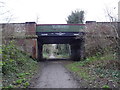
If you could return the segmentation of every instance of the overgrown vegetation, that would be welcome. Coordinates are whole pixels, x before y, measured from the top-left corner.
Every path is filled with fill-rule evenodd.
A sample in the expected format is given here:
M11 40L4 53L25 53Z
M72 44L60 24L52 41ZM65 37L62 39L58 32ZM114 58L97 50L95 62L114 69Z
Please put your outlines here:
M14 41L10 41L9 44L5 45L2 45L2 63L1 61L2 67L2 77L3 75L2 80L3 88L25 88L29 86L29 83L30 79L33 75L37 69L38 66L36 61L35 61L28 56L25 52L21 51L15 46L15 42Z
M67 68L71 71L75 73L80 78L84 80L83 85L83 87L94 88L92 87L101 88L120 88L120 62L117 55L119 53L118 49L119 47L117 39L119 39L117 29L116 23L112 24L113 23L99 23L93 22L95 23L86 24L87 29L86 27L85 32L86 32L85 41L85 55L86 59L81 61L70 64L67 65Z
M96 88L116 88L120 87L119 85L120 81L120 70L119 65L120 67L120 63L117 59L116 61L116 55L114 54L115 55L109 54L111 55L100 56L96 56L88 57L86 60L73 63L72 64L68 64L66 67L71 71L75 73L76 73L77 76L81 76L79 77L82 78L84 81L85 79L85 81L84 85L88 84L86 85L88 86L84 86L82 87L87 87L91 88L95 87Z

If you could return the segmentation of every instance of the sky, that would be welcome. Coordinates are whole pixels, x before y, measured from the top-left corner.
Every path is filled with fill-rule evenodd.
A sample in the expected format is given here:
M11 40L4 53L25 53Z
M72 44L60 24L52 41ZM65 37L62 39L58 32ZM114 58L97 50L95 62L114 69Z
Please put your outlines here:
M118 11L118 1L120 0L0 0L0 1L4 2L3 6L5 7L0 8L1 13L7 12L7 13L0 15L2 16L0 20L0 22L4 22L8 21L16 23L33 22L35 22L41 24L66 24L66 20L68 16L69 15L70 15L72 11L77 10L84 10L85 12L85 21L96 21L100 22L109 21L108 17L107 19L107 14L106 10L107 10L115 17L117 17Z

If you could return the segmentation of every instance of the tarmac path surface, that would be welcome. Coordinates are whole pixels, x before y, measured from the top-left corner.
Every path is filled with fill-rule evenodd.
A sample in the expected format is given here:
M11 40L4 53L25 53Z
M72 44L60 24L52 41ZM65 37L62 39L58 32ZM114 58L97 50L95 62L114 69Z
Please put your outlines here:
M39 78L36 79L36 83L33 88L80 88L77 86L79 86L78 82L74 79L70 72L64 67L62 63L64 62L61 61L46 61L41 63L43 64L42 69L40 76L39 77Z

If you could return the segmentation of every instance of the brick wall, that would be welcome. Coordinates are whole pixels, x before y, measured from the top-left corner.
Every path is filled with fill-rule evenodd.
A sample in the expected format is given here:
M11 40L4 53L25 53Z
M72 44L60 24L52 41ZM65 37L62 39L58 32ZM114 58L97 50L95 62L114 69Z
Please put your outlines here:
M4 24L0 24L0 29L2 32L2 40L3 44L8 44L9 41L14 40L16 41L16 45L17 45L19 49L29 54L29 55L34 57L35 58L37 57L36 54L37 56L36 52L36 44L37 46L36 42L37 44L36 38L33 37L36 35L36 24L34 23L6 23ZM35 51L33 51L34 49Z

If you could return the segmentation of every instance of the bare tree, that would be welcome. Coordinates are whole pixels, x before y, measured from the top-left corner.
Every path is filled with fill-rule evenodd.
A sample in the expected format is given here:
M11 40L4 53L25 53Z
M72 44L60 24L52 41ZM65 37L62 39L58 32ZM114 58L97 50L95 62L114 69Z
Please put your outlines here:
M104 10L106 15L106 19L107 17L110 22L114 22L118 21L117 17L117 13L116 15L114 11L116 10L116 7L111 8L109 7L108 9L107 5L105 9Z
M10 12L12 11L8 9L5 3L6 2L1 2L0 0L0 22L2 22L9 23L13 18L13 14Z
M116 48L118 44L117 45L117 41L116 39L118 34L116 32L115 28L112 28L114 27L110 24L111 25L107 24L95 23L96 24L87 25L86 31L87 33L85 38L86 40L85 46L86 48L86 52L87 56L95 55L96 53L105 54L114 53L118 50Z
M116 33L116 37L117 39L115 39L116 45L117 45L117 50L118 50L118 59L120 59L120 23L118 22L117 14L116 15L114 11L116 10L116 7L113 7L113 8L108 8L108 7L106 7L105 12L107 16L108 17L110 22L114 22L115 23L116 22L116 24L113 25L111 25L113 27L115 33ZM117 22L118 22L118 23Z

